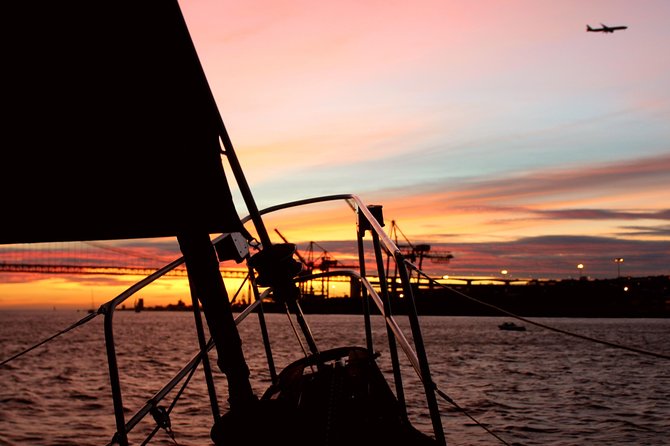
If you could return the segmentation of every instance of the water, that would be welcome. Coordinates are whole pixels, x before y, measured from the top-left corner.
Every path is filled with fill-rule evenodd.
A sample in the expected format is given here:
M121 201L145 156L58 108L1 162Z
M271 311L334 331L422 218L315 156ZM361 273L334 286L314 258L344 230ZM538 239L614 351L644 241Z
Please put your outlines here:
M510 444L527 445L670 445L670 361L598 345L528 325L526 332L501 331L497 327L503 318L422 316L423 334L435 381L439 389ZM115 429L107 371L102 316L17 359L0 369L0 445L108 445ZM115 317L115 335L128 418L191 358L198 346L191 312L118 312ZM670 351L670 319L538 319L537 321L573 332L668 355ZM6 358L84 317L83 313L63 311L38 312L0 311L0 359ZM177 445L211 445L209 434L212 418L202 372L197 372L171 415ZM307 315L320 349L349 344L364 345L362 317L341 315ZM497 445L498 441L443 400L439 402L448 445ZM271 382L254 315L241 326L246 357L255 378L252 385L259 396ZM278 369L289 363L301 349L283 315L271 314L267 317ZM421 383L405 368L403 379L406 385L410 416L415 425L428 433L432 429L421 400ZM374 330L383 371L390 377L389 353L382 321L375 317ZM154 425L150 417L130 433L131 444L140 444ZM219 372L215 373L220 403L225 410L225 381ZM175 445L165 432L160 431L150 444ZM401 326L408 327L404 317L398 317Z

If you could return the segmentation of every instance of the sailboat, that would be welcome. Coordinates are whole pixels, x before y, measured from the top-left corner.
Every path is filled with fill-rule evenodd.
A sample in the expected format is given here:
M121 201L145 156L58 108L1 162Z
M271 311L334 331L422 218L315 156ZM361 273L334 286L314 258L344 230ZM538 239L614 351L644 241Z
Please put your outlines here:
M170 430L170 411L162 399L196 367L204 367L213 418L211 437L216 445L257 444L267 441L305 445L388 443L410 445L446 445L434 386L409 279L409 264L383 229L382 205L367 205L355 194L311 198L259 210L212 94L177 0L103 2L13 2L3 10L13 38L3 54L5 70L5 141L12 141L12 153L3 160L4 171L12 173L0 177L4 198L0 244L176 237L182 256L143 279L84 319L104 316L107 361L116 429L110 444L127 446L129 434L145 416L153 415L158 429ZM355 212L360 269L319 274L345 274L358 285L366 336L365 345L349 345L321 350L300 307L299 280L313 280L320 275L303 276L292 243L273 244L265 226L264 215L278 210L336 200L346 201ZM143 288L182 264L186 265L200 345L192 360L128 419L114 341L114 315L117 308ZM277 373L261 305L268 298L283 305L296 322L308 348ZM237 326L251 314L257 314L266 354L272 383L262 395L254 394ZM229 296L219 269L220 262L232 260L247 265L256 300L237 316L232 313ZM421 432L408 419L401 372L401 360L414 370L423 386L432 433ZM383 259L388 254L398 266L411 333L411 343L395 321L385 282ZM394 378L391 385L379 369L369 316L375 312L385 320ZM221 412L209 358L212 350L216 351L216 363L226 379L228 410ZM223 163L225 159L249 214L240 219ZM376 265L380 283L374 286L368 279L365 264ZM251 426L260 417L269 424L261 430Z

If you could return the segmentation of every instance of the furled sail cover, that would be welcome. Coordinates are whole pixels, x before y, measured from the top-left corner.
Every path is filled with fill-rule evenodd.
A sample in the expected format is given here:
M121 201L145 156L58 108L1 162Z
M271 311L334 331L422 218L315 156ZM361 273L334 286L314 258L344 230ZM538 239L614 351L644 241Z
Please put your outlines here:
M0 166L0 243L136 238L169 236L192 230L214 233L239 230L240 224L222 166L218 136L224 129L176 0L76 1L10 1L2 5L2 98Z

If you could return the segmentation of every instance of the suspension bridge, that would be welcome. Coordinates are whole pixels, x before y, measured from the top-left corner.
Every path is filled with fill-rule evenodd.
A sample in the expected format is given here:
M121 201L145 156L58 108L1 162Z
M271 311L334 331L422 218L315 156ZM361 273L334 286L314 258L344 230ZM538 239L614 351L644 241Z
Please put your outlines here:
M4 245L0 248L0 273L66 274L71 275L148 275L181 256L177 247L160 244L126 247L114 245L108 242L60 242L55 243ZM245 278L247 270L239 269L221 268L222 276L228 278ZM167 274L173 276L187 276L185 266L181 265Z

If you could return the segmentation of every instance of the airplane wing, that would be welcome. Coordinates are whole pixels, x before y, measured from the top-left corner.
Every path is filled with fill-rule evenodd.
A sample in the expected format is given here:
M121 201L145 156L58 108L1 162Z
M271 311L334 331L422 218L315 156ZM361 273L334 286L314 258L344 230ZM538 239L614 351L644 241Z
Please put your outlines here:
M589 25L587 25L587 32L605 32L605 29L603 28L593 28Z

